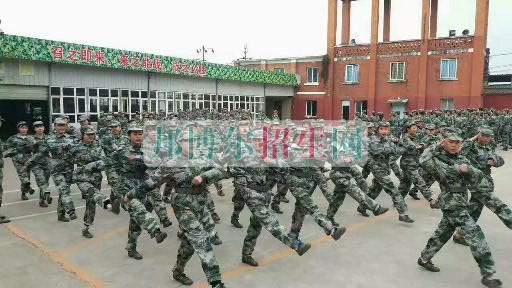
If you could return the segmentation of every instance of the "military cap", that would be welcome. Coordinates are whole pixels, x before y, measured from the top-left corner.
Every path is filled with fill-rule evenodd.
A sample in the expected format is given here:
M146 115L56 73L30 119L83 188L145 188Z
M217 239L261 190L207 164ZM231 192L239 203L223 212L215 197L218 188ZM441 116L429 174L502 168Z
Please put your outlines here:
M384 127L389 127L390 125L390 123L386 121L381 121L377 124L377 128Z
M491 137L494 136L493 130L489 127L487 126L483 126L479 128L479 131L482 136L487 136Z
M68 124L67 120L66 119L61 117L57 117L54 121L54 124Z
M89 121L89 117L85 115L81 115L79 118L79 122Z
M443 128L448 127L446 123L445 122L441 122L438 124L438 128Z
M375 126L373 122L369 122L366 124L367 128L375 128Z
M239 121L238 122L238 126L246 125L250 125L250 121L248 120L241 120Z
M413 120L408 120L404 125L404 127L408 128L407 129L413 126L417 125L417 121Z
M35 121L33 124L33 126L44 126L44 125L43 121Z
M114 120L110 123L109 127L112 127L121 126L119 121L115 120Z
M424 127L429 130L434 130L436 128L434 124L428 124Z
M134 131L143 131L143 127L139 124L136 122L132 122L128 127L127 132Z
M89 125L87 126L85 126L81 128L81 132L84 134L96 134L96 131L93 126Z
M24 126L28 126L27 122L25 121L21 121L19 122L18 122L16 127L17 127L18 130L19 128Z
M453 141L463 141L463 139L461 135L461 130L457 128L450 128L445 135L445 139Z

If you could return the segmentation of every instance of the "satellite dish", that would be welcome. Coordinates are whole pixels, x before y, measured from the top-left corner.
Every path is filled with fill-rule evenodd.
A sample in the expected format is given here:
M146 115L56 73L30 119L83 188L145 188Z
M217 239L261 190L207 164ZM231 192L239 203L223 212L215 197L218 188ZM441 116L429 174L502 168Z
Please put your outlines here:
M464 36L468 36L469 35L469 31L470 30L467 29L463 30L462 35Z

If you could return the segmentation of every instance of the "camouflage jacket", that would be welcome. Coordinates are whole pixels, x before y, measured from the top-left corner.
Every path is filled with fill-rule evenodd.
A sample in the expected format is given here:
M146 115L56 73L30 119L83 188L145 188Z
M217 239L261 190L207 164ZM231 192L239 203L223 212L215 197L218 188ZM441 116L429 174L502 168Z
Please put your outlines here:
M32 151L34 154L38 152L39 151L39 147L45 143L49 137L46 135L41 136L43 137L39 137L35 135L33 135L29 137L29 141L31 146ZM38 159L37 165L42 166L48 166L50 162L51 158L48 150L45 153L45 157L42 157Z
M400 160L400 165L404 167L406 166L413 170L418 169L419 165L419 157L423 149L418 149L417 146L420 146L420 143L416 137L412 137L407 134L405 134L400 141L402 156Z
M468 198L468 188L474 187L479 184L483 177L483 173L477 168L471 165L470 161L464 156L459 154L455 155L451 155L437 148L429 150L429 155L422 157L421 164L423 168L439 182L441 190L438 198L440 208L443 210L455 211L467 209L469 205ZM461 173L459 169L461 164L466 164L468 168L468 173Z
M69 152L73 146L73 139L69 135L65 134L62 135L54 134L48 137L45 142L40 145L38 151L32 157L29 161L32 163L38 163L44 159L50 152L51 156L51 160L50 163L52 172L53 174L58 173L64 173L73 171L74 167L73 157Z
M129 143L129 139L125 136L121 134L117 137L111 133L100 139L100 143L101 147L102 147L106 157L105 158L108 163L106 164L114 165L115 163L114 159L114 155L120 148L128 145Z
M148 168L144 162L144 158L143 153L142 146L138 147L130 144L119 148L114 154L114 164L117 168L120 176L128 178L141 179L147 178L146 170Z
M19 133L8 138L6 145L8 150L7 156L12 158L13 161L20 164L25 164L29 160L32 155L32 150L29 136L21 136Z
M3 168L4 164L3 156L5 155L3 155L4 149L4 145L1 139L0 140L0 169ZM1 182L0 184L1 186Z
M370 167L382 169L389 170L389 166L390 160L393 156L397 154L397 149L395 145L387 138L383 138L376 136L369 141L368 148L369 157L368 164Z
M461 154L466 156L469 161L484 174L484 178L475 189L479 192L490 192L494 191L494 183L493 179L491 175L491 167L486 163L490 160L494 160L496 168L504 165L504 160L502 157L495 153L495 149L490 145L481 145L475 141L467 140L463 142L461 150Z
M95 142L91 144L80 143L74 146L69 152L72 156L77 166L76 170L74 171L73 178L74 182L87 182L95 184L101 183L102 179L102 175L101 171L105 168L104 155L100 145Z

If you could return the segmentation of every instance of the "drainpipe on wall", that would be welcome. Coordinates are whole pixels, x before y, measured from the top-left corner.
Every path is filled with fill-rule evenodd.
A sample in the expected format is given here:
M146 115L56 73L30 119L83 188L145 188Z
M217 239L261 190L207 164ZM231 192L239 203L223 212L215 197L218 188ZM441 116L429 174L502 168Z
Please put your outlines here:
M51 123L52 123L52 119L51 117L53 108L52 106L51 89L52 83L52 63L49 63L48 66L48 113L48 131L50 131Z

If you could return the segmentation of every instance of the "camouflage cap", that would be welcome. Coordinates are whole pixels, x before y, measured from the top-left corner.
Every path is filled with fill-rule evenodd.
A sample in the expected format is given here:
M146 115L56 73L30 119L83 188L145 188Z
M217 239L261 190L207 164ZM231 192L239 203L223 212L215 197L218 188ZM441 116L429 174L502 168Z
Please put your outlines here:
M136 122L131 122L129 126L128 127L127 132L136 131L143 131L143 128L140 124Z
M85 115L81 115L79 118L79 122L89 121L89 117Z
M377 128L384 127L389 127L390 125L390 123L386 121L381 121L377 124Z
M424 127L428 130L432 130L436 129L436 126L433 124L428 124Z
M413 126L417 125L417 121L415 120L411 120L413 119L406 121L406 124L405 122L404 127L406 127L408 129Z
M54 124L68 124L68 122L65 118L59 117L58 117L54 120Z
M463 141L463 139L461 135L461 130L457 128L450 128L445 135L445 139L453 141Z
M33 124L33 126L44 126L44 125L43 121L35 121Z
M370 122L366 123L367 128L375 128L375 126L373 122Z
M449 126L444 122L439 122L438 127L439 128L445 128Z
M110 123L109 127L114 127L121 126L119 121L115 120L114 120Z
M492 129L488 126L483 126L479 128L479 133L483 136L493 137L494 135L494 133Z
M18 122L16 127L17 127L18 130L20 127L27 126L28 128L28 125L26 121L21 121L19 122Z
M90 125L89 126L85 126L81 128L81 132L84 134L96 134L96 131L94 127Z
M238 126L246 125L250 125L250 121L248 120L241 120L239 121L238 122Z

